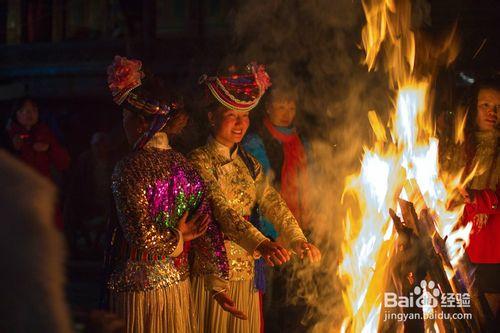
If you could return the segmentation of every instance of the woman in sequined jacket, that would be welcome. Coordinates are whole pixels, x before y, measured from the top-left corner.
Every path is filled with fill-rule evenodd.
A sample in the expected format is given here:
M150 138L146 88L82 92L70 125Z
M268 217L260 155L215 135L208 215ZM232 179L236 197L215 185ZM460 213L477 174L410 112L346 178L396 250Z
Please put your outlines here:
M112 178L112 187L118 220L112 240L112 268L107 283L110 309L125 321L127 332L198 332L196 312L191 302L189 275L198 276L204 283L204 287L213 292L223 291L227 288L228 266L222 235L216 223L212 220L210 206L207 201L205 184L197 172L183 156L170 148L167 133L161 132L179 105L162 103L155 85L142 82L144 75L141 71L141 62L116 56L113 64L108 69L108 83L115 102L123 109L123 126L129 143L133 146L133 150L116 165Z
M465 144L453 146L446 151L442 164L443 170L455 173L465 168L464 177L475 171L474 176L467 185L467 190L463 192L465 199L465 207L462 219L464 223L472 222L469 244L466 250L471 262L476 266L475 279L481 292L485 294L493 315L499 318L500 306L500 238L500 208L498 204L500 196L500 188L499 133L500 83L497 79L477 82L470 101L465 132Z
M218 301L219 294L211 295L204 290L199 279L192 279L195 302L200 314L200 332L230 332L255 333L264 331L264 324L262 318L262 294L264 278L262 265L263 261L272 266L282 264L290 259L289 248L296 252L300 257L307 256L313 261L318 261L321 255L318 249L307 241L296 220L279 194L268 182L260 163L239 145L249 125L249 111L257 105L261 96L270 84L267 74L262 66L251 64L245 72L216 77L202 77L202 82L207 86L207 111L212 134L207 144L191 152L189 159L202 175L209 189L208 194L212 202L214 215L225 235L225 242L230 268L228 293L237 308L244 312L248 319L244 321L223 313L212 298ZM259 231L258 209L270 221L283 237L283 245L271 241ZM261 256L263 260L256 260Z

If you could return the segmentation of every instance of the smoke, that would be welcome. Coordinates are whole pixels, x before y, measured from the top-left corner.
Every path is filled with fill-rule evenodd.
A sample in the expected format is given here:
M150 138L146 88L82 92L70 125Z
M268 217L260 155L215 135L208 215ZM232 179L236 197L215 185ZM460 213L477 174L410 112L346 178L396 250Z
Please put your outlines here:
M309 311L303 319L312 332L338 331L345 315L341 294L342 286L337 274L337 266L341 259L340 246L344 233L343 224L346 208L340 204L346 176L359 170L363 144L368 142L370 133L367 115L369 110L376 110L383 120L387 122L391 94L386 75L380 71L369 73L363 64L364 54L361 48L361 29L365 22L360 1L346 0L270 0L266 1L250 0L241 3L233 16L236 52L228 57L226 64L234 59L264 63L272 79L274 89L296 89L299 95L299 103L296 125L309 141L313 157L311 198L314 203L311 238L322 250L323 258L319 268L295 263L294 274L301 283L288 287L292 292L288 300L291 304L302 298L309 306ZM417 1L412 15L416 25L426 24L430 8L425 1Z

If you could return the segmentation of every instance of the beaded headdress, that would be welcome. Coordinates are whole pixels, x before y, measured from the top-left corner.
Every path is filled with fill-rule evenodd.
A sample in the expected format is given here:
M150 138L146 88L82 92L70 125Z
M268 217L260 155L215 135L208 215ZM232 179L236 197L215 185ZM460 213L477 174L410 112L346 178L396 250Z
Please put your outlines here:
M166 103L157 98L142 86L142 90L136 89L142 85L142 80L145 76L141 70L142 64L139 60L128 59L120 56L115 56L113 63L107 68L108 80L108 85L113 97L114 102L122 107L132 111L144 113L152 116L149 128L137 141L134 145L134 149L142 148L155 134L163 129L175 111L183 108L183 101L178 101ZM145 95L153 95L153 97L148 97Z
M205 74L200 77L199 84L205 84L213 96L226 108L238 111L250 111L256 106L265 92L271 85L270 77L265 70L264 66L253 62L246 67L246 71L242 73L235 73L225 76L214 76L210 77Z

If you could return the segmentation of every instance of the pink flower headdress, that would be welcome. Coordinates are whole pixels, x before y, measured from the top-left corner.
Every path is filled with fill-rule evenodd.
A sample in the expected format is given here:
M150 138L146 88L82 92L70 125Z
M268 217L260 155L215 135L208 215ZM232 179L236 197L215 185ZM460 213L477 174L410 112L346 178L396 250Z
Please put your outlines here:
M108 80L108 85L113 97L114 102L121 105L131 91L141 85L141 79L144 78L144 74L141 70L142 64L140 60L132 60L116 55L112 64L107 68Z

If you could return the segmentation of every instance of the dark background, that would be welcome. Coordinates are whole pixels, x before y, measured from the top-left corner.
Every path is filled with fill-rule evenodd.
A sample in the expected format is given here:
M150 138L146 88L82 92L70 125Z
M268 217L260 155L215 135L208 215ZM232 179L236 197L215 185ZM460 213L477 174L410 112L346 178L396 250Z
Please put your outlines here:
M47 122L67 148L74 160L89 147L90 136L97 131L120 131L121 115L118 107L113 104L106 83L106 69L116 54L142 60L146 67L185 94L188 108L192 91L197 89L197 79L201 73L214 71L228 54L237 53L238 43L234 31L232 20L243 2L228 0L25 0L0 0L0 128L5 129L5 122L12 112L12 101L23 96L33 97L39 105L43 120ZM430 20L422 29L431 36L449 28L457 21L461 50L455 63L437 80L438 110L448 110L466 82L463 78L498 73L500 56L500 0L432 0L430 4ZM94 257L87 260L68 260L69 281L68 294L76 324L88 309L97 307L99 292L100 259Z
M85 147L92 133L98 130L109 130L120 116L110 99L106 84L106 69L115 54L139 58L153 71L182 90L189 90L196 85L196 78L203 72L215 68L226 53L231 52L235 40L231 20L232 15L238 8L238 1L223 0L48 0L1 0L0 5L0 120L3 124L10 111L10 104L13 99L26 95L36 98L45 119L59 126L58 135L66 142L72 156L77 156ZM461 72L471 75L481 72L497 71L500 57L500 0L434 0L429 2L431 6L430 21L425 29L431 34L448 28L457 20L461 39L461 51L453 68L457 75ZM473 56L484 41L481 51Z

